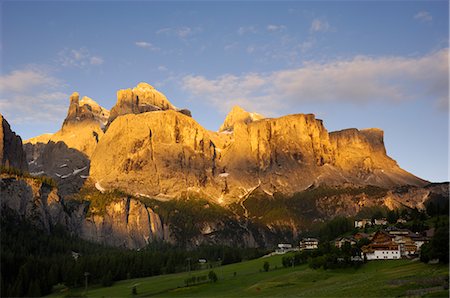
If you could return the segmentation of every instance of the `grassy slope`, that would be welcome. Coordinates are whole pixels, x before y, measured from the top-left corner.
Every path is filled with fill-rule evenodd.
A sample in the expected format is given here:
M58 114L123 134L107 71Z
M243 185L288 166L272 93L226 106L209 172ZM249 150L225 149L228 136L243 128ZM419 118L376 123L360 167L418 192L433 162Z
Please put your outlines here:
M346 296L359 297L363 296L382 297L393 297L404 295L407 290L425 287L431 287L435 285L422 285L417 284L421 279L436 276L448 275L448 266L436 265L428 265L407 260L370 262L358 269L324 270L312 270L305 265L293 268L281 268L281 255L268 258L260 259L219 267L214 269L220 279L216 284L210 283L188 287L184 287L184 279L188 277L188 273L174 274L116 282L112 287L105 288L93 287L89 290L88 297L130 297L132 285L137 284L138 296L147 296L212 297L285 296L304 296L308 297L329 296ZM264 261L268 261L271 266L270 272L261 272ZM399 279L408 281L402 285L392 285L390 281ZM206 275L209 270L203 271L190 272L194 276ZM72 295L80 295L83 291L79 289L70 293ZM64 296L68 293L56 293L52 296ZM441 293L448 298L448 290ZM237 273L235 278L233 272Z

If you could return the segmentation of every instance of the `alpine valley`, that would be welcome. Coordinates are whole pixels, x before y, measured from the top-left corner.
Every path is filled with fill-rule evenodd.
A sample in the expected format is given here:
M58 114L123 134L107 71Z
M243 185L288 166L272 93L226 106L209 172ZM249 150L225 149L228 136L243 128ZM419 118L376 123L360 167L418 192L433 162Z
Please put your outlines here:
M177 108L160 92L147 83L139 83L135 88L117 91L117 103L109 111L88 97L81 97L76 91L71 95L67 115L59 132L37 136L23 142L2 116L0 129L1 195L2 215L13 213L51 234L55 226L62 226L73 235L104 245L140 249L153 242L165 242L191 248L204 244L228 245L242 247L270 247L281 241L292 241L318 224L339 216L354 216L370 208L406 209L424 209L429 202L448 200L448 184L429 183L400 168L396 161L387 155L383 140L383 131L377 128L359 130L354 128L329 133L323 123L312 114L294 114L276 118L268 118L235 106L226 117L218 132L209 131L196 122L189 110Z

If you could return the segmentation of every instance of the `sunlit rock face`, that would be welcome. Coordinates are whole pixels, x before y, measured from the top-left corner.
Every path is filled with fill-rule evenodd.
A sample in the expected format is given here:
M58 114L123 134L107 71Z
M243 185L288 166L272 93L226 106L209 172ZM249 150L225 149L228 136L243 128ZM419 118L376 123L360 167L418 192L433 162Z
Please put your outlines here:
M407 172L399 167L394 159L387 156L383 138L384 133L381 129L372 128L363 130L349 129L330 133L330 138L333 148L335 159L335 165L348 177L348 180L357 185L365 184L382 186L388 188L400 185L407 185L424 186L427 182Z
M176 110L188 116L191 116L190 110L184 109L178 109L170 103L166 96L147 83L142 82L132 89L124 89L117 91L117 101L115 106L111 110L109 120L109 124L113 122L119 115L133 114L137 114L154 111L169 110Z
M246 111L240 107L238 106L234 106L231 111L226 117L224 122L221 126L218 132L223 131L232 131L235 125L240 124L238 123L247 124L251 122L263 119L265 117L257 113L251 113Z
M6 167L11 167L26 171L28 168L26 160L26 156L23 149L22 143L22 139L12 131L10 126L1 113L0 115L0 165Z
M192 119L174 111L168 110L120 117L115 120L100 141L92 157L91 174L93 179L107 189L119 188L129 192L155 196L180 197L185 191L194 191L205 195L208 199L224 204L235 202L246 196L257 188L270 195L276 192L291 194L317 185L346 185L355 186L374 185L388 188L406 184L422 186L427 183L403 170L386 154L383 141L383 131L376 129L360 130L352 129L329 134L321 121L311 114L299 114L270 119L265 119L236 107L231 111L219 132L207 131Z
M172 196L176 196L190 187L207 190L214 179L217 156L214 145L209 136L209 132L202 127L192 118L171 110L137 114L130 114L119 117L113 122L99 143L92 157L90 174L92 179L99 182L101 186L108 189L115 188L122 189L133 194L140 193L148 195L155 195L162 194Z

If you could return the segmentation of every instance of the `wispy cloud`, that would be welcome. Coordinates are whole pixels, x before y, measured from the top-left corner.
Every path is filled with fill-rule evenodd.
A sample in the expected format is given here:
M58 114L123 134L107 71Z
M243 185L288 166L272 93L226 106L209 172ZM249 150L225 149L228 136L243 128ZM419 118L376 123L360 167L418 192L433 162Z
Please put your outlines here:
M437 106L448 100L448 48L427 55L413 58L399 57L376 57L358 56L351 59L324 63L317 63L311 62L300 68L282 70L270 73L237 75L227 74L211 79L202 76L188 75L182 79L183 89L192 94L192 98L200 98L219 108L223 111L227 111L234 104L239 102L244 106L258 112L270 114L287 107L292 104L302 102L330 102L335 101L361 103L380 101L396 102L425 99L432 100Z
M42 70L37 67L28 66L27 68L15 70L7 74L0 76L0 87L1 91L0 100L0 109L7 119L12 123L30 123L30 125L37 122L42 123L53 123L56 121L61 121L67 110L68 95L63 91L65 87L63 82L49 73Z
M414 15L414 19L424 22L431 22L433 19L432 15L427 11L421 11Z
M104 63L104 59L100 56L91 54L87 48L83 47L78 49L72 49L66 48L58 53L58 61L62 66L67 67L71 67L84 68L92 65L95 66L100 65Z
M257 30L255 26L240 26L237 31L238 35L242 36L246 34L253 34L257 33Z
M266 29L268 30L266 31L273 32L280 32L285 30L286 28L286 26L282 25L278 25L271 24L267 25Z
M330 30L331 28L331 27L327 21L319 19L314 19L311 24L310 28L310 32L326 32Z
M148 49L152 51L157 51L160 49L152 44L152 43L144 41L139 41L135 42L135 44L137 47Z
M181 39L187 39L201 32L203 28L199 27L194 27L196 28L186 26L182 26L180 27L168 27L160 29L156 31L156 34L161 35L175 36Z

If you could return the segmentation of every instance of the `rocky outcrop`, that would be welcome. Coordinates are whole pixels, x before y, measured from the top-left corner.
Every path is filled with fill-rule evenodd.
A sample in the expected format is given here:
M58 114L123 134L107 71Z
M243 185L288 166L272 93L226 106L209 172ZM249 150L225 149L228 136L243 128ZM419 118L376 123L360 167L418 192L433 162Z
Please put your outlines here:
M171 235L165 235L162 223L159 217L153 210L136 200L128 198L124 198L118 201L110 203L105 210L105 213L101 215L94 214L86 217L81 229L81 234L84 239L101 243L106 245L130 248L141 248L152 242L156 241L169 240Z
M254 121L260 120L265 118L265 117L257 113L251 113L246 111L240 107L238 106L234 106L230 112L226 117L224 122L219 129L219 132L224 131L232 131L235 125L239 123L246 124L247 124Z
M166 96L147 83L142 82L132 89L122 89L117 92L117 103L111 110L109 120L109 124L113 122L117 117L121 115L146 113L146 112L166 110L175 110L190 117L192 113L186 109L178 109L170 103Z
M217 153L207 131L191 118L175 111L169 110L149 113L125 115L116 119L111 125L104 136L100 141L92 157L90 173L92 179L104 188L109 189L118 188L132 194L176 196L190 188L195 189L210 189L213 182L212 177L216 175L216 164Z
M61 224L65 225L66 221L66 215L56 189L38 180L30 178L20 178L3 174L0 177L0 200L1 208L9 208L17 212L20 217L28 219L36 225L48 232L50 232L51 227L57 224Z
M70 97L70 102L67 116L64 121L63 126L67 125L70 123L78 123L82 122L91 121L98 123L101 127L105 126L109 117L109 111L105 109L89 97L85 96L79 101L79 92L74 92Z
M30 172L35 176L44 175L52 177L58 183L59 194L63 197L78 192L89 174L90 157L94 151L97 144L103 135L103 129L109 116L109 111L103 108L90 98L84 96L80 101L78 92L74 92L70 97L70 102L67 116L60 130L54 134L47 134L25 141L25 149Z
M373 128L360 130L354 129L348 129L330 133L330 138L333 148L335 159L335 164L346 176L351 177L350 181L355 184L377 185L390 188L400 185L410 185L423 186L429 183L401 169L393 159L387 156L383 138L384 132L379 129Z
M299 114L270 119L251 119L251 114L235 107L222 127L222 131L215 133L207 131L192 119L170 110L126 116L116 119L98 145L92 157L91 172L93 179L107 189L119 188L130 193L139 193L152 196L182 197L185 192L194 191L220 204L228 204L240 200L257 188L270 195L277 192L289 195L317 185L339 185L356 186L373 185L390 188L400 185L424 186L427 182L416 177L399 168L395 161L387 156L383 141L383 132L377 129L359 130L351 129L338 132L328 133L321 120L316 119L312 114Z
M0 116L0 123L1 121L0 130L0 165L6 167L16 168L25 171L29 170L26 161L26 156L22 144L22 139L12 131L10 126L1 113Z

